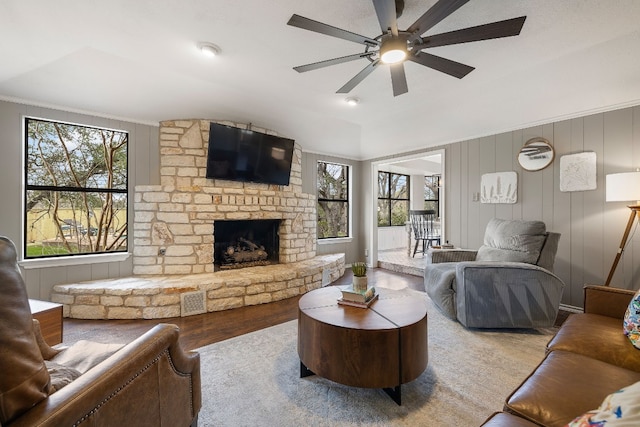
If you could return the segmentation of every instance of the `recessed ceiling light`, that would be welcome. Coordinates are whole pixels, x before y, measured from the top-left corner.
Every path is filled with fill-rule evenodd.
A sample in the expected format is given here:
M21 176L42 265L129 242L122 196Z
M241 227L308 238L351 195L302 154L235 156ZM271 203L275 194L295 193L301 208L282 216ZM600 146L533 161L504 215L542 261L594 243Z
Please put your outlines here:
M198 42L198 47L202 53L206 56L213 57L220 55L221 51L221 49L216 45L212 43L206 42Z
M355 97L349 97L345 99L345 101L346 103L351 106L355 106L359 104L360 100L359 98Z

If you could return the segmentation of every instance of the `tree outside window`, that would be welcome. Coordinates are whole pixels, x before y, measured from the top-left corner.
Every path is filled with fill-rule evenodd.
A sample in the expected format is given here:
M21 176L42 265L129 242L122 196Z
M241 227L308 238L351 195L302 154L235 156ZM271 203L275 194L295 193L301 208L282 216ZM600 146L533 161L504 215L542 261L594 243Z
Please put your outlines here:
M127 251L127 207L128 203L127 182L127 155L128 133L120 131L49 121L31 118L25 118L26 165L25 170L25 208L24 213L25 259L66 255Z
M387 226L404 226L408 219L409 203L409 176L387 172L378 172L378 226L382 227Z
M436 213L436 217L440 218L439 207L439 187L440 175L434 175L430 176L425 176L424 187L424 210L434 210Z
M317 233L319 239L349 237L349 166L338 164L319 161L317 173Z

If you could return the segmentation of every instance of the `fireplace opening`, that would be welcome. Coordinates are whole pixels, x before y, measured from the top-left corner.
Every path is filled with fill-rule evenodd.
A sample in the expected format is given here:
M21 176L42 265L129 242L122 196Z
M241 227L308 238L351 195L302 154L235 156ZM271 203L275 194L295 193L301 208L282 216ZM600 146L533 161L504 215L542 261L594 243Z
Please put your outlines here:
M269 220L223 220L214 222L214 271L226 270L265 265L279 264L279 228L281 220Z

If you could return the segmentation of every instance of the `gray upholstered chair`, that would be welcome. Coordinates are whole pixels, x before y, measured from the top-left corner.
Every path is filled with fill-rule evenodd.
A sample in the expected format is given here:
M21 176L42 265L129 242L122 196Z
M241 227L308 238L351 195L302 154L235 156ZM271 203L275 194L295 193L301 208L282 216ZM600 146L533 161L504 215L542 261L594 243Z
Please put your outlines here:
M480 328L513 328L546 327L554 325L565 283L552 272L560 234L547 231L543 221L504 220L493 218L487 225L483 244L478 251L460 250L433 251L430 264L425 267L424 280L426 292L444 314L467 327ZM448 262L453 260L461 262Z

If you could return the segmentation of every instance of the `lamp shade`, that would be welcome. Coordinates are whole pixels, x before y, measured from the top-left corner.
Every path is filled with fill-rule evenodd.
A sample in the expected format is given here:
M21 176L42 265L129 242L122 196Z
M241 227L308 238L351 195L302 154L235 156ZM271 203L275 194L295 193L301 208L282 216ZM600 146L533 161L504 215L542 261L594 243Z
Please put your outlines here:
M623 201L636 201L640 200L640 171L638 172L633 172L610 174L606 175L606 202Z

